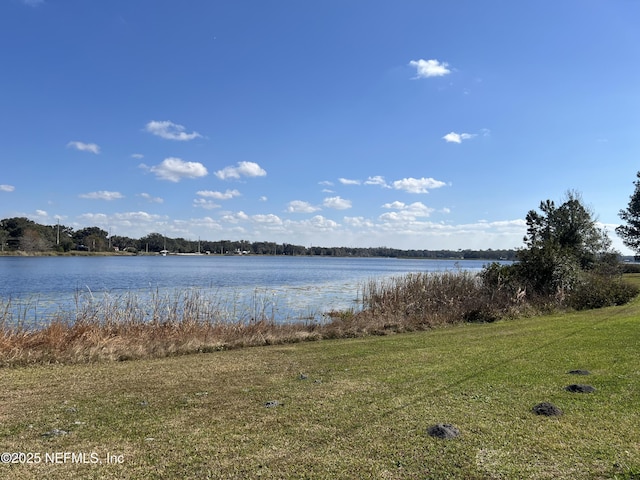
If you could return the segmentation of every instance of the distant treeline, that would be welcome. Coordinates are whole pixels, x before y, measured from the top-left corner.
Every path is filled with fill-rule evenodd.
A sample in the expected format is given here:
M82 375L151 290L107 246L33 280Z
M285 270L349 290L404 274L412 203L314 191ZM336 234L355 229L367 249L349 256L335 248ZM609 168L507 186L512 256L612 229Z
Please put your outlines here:
M304 246L285 243L265 242L252 242L244 240L189 240L182 238L171 238L158 233L152 233L138 239L115 235L110 236L108 232L98 227L89 227L77 230L61 224L51 225L41 225L22 216L0 220L0 247L2 252L21 252L33 253L86 251L87 252L125 252L135 254L158 253L164 250L170 253L203 253L229 255L234 254L336 256L449 259L467 259L516 260L516 250L403 250L385 247L377 247L371 248Z

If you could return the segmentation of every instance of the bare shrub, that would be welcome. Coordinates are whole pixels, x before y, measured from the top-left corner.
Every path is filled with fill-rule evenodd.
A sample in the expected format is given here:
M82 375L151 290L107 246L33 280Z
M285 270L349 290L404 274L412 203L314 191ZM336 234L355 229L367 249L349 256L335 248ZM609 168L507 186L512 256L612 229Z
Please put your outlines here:
M396 325L402 325L403 330L421 329L467 321L494 320L499 317L493 305L488 304L489 299L484 291L482 278L476 274L466 271L456 271L454 272L432 272L409 274L402 277L396 277L383 282L369 281L363 293L363 302L365 315L393 319Z

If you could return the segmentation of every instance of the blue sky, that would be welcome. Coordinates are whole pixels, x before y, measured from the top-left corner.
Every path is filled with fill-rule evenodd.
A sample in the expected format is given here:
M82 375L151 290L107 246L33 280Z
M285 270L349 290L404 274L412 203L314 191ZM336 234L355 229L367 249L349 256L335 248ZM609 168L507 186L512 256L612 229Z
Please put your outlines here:
M525 231L524 216L543 199L560 200L568 189L578 190L609 232L616 248L628 253L614 233L619 210L626 207L640 163L640 2L629 0L511 2L507 1L343 0L303 1L115 0L1 0L0 15L0 218L26 216L44 225L59 222L77 228L97 225L115 235L139 237L155 231L173 237L285 242L310 246L381 246L426 249L520 248Z

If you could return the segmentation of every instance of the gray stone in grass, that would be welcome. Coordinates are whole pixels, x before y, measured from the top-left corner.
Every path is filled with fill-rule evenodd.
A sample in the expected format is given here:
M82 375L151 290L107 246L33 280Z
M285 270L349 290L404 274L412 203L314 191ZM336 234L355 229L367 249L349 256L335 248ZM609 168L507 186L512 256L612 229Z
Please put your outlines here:
M271 400L266 402L265 402L264 406L267 408L274 408L279 406L282 405L279 401L275 400Z
M441 439L451 439L455 438L460 435L459 429L454 426L450 424L435 424L437 425L430 426L427 430L427 432L430 436Z
M567 372L568 374L577 375L589 375L592 373L587 370L584 370L578 369L576 370L571 370Z
M592 393L596 391L596 389L592 386L588 385L576 384L572 384L565 387L565 390L574 393Z
M536 405L532 408L532 412L538 415L549 416L559 416L563 414L562 410L549 402L543 402Z
M54 437L68 434L69 432L64 430L58 429L56 428L42 434L43 437Z

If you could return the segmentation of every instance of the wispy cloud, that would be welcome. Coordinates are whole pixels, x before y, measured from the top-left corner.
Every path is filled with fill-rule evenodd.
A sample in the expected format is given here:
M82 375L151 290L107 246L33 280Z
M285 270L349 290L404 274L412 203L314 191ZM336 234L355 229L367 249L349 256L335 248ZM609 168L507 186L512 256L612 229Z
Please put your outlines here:
M381 220L399 222L399 221L410 222L414 221L420 217L428 217L436 210L425 205L421 202L416 202L409 204L405 204L404 202L396 201L391 203L385 204L381 207L388 209L396 210L396 211L383 214L380 217Z
M410 177L395 181L394 181L392 185L394 189L401 190L411 193L426 193L430 190L443 187L447 183L431 178L414 178Z
M442 139L449 143L455 143L459 144L463 142L461 141L472 139L480 135L484 137L490 137L490 129L483 128L477 133L457 133L453 131L443 136Z
M477 134L461 133L457 133L452 131L442 137L446 142L451 143L455 143L460 144L464 140L472 139L477 136Z
M317 231L332 231L337 229L340 225L336 222L330 219L324 217L320 215L317 215L306 221L301 222L301 226L306 229L306 228L310 228Z
M44 3L44 0L22 0L22 4L23 3L26 5L33 7L35 7Z
M163 203L164 200L162 198L158 197L154 197L151 195L147 193L142 193L138 195L143 198L152 203Z
M198 162L187 162L175 157L169 157L162 161L160 164L150 167L144 164L140 164L140 168L146 169L155 174L157 178L174 182L179 182L181 179L186 178L194 179L206 176L208 172L205 166Z
M252 221L262 224L279 225L284 224L281 218L274 214L257 214L250 217Z
M143 154L135 153L133 154L131 154L131 158L137 159L141 159L145 157L144 156Z
M221 220L228 223L235 224L245 221L249 220L249 216L244 212L242 211L238 211L240 212L232 213L227 213L221 217Z
M136 212L122 212L109 215L102 213L86 213L77 217L83 224L116 227L118 231L123 230L129 232L128 234L135 236L141 236L145 235L150 231L159 231L162 225L166 225L167 217L148 213L143 211Z
M0 191L7 192L13 192L15 189L16 188L12 185L11 185L4 184L0 185Z
M409 65L416 68L417 73L415 79L444 76L452 72L448 67L448 63L439 61L435 59L424 60L423 59L409 61Z
M370 177L364 182L365 184L366 185L377 185L381 186L385 188L390 188L383 176L372 176L374 177Z
M354 179L339 178L338 180L341 184L346 185L360 185L362 181Z
M204 190L206 191L199 191L195 193L199 196L221 200L227 200L242 195L237 189L231 190L228 189L224 192Z
M375 226L374 222L361 216L357 217L349 217L345 216L343 220L346 225L357 228L371 228Z
M340 210L348 209L352 207L352 201L344 199L339 196L333 197L328 197L324 199L323 204L324 207Z
M200 198L198 199L194 199L193 202L193 206L198 208L209 209L214 209L222 207L211 200L208 200L204 198Z
M251 177L255 177L266 176L267 172L256 163L244 161L237 163L237 166L228 166L223 169L216 172L215 175L222 180L233 179L238 179L242 176Z
M97 144L93 143L85 143L77 141L71 141L67 144L67 148L73 148L77 150L82 151L98 154L100 153L100 148Z
M290 213L312 213L316 211L320 210L320 207L314 206L305 201L295 200L288 203L286 211Z
M179 141L189 141L203 136L197 132L187 133L184 126L168 121L151 121L145 126L145 130L150 133L165 139Z
M95 191L97 192L92 192L78 195L80 198L89 199L103 200L110 201L123 198L125 197L119 192L105 191Z
M389 209L401 209L405 207L407 205L403 202L399 201L393 201L395 202L387 203L382 205L382 208Z

